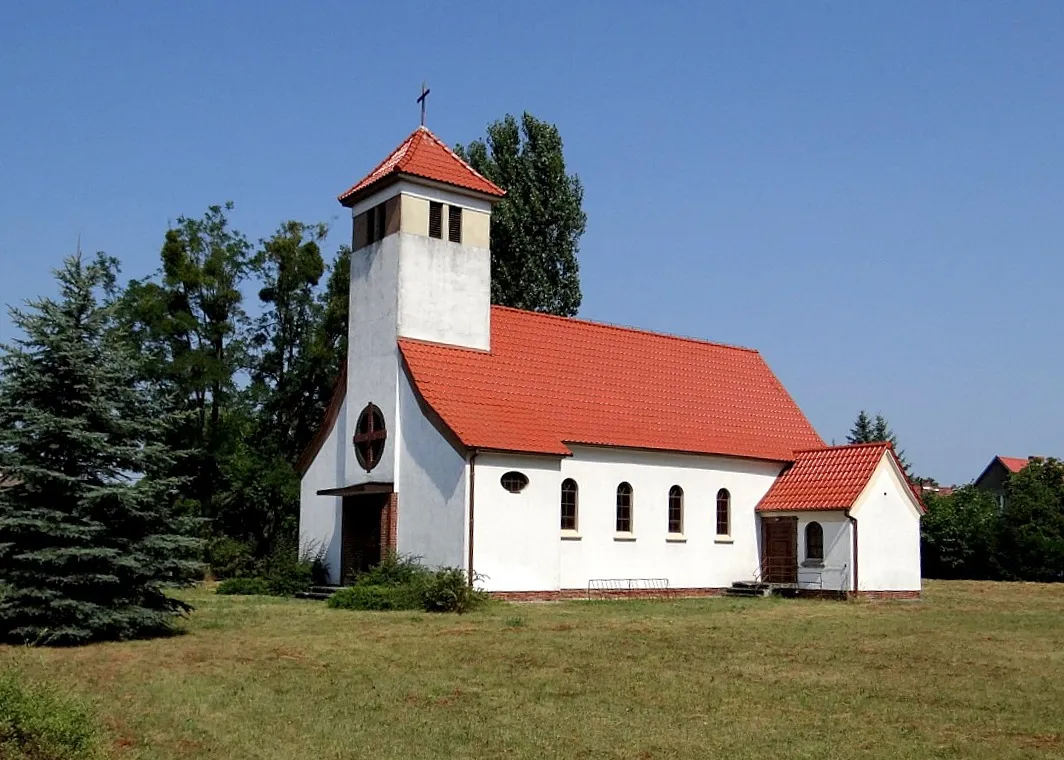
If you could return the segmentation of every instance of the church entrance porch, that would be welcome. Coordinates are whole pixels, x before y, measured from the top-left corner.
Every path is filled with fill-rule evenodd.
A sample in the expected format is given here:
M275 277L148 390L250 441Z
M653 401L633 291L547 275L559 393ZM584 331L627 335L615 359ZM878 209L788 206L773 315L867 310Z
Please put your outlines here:
M761 582L772 584L798 584L798 517L762 517L761 565Z
M386 493L368 493L344 496L342 502L340 577L341 584L349 583L354 577L378 564L387 553L395 549L395 525L397 496L394 492Z

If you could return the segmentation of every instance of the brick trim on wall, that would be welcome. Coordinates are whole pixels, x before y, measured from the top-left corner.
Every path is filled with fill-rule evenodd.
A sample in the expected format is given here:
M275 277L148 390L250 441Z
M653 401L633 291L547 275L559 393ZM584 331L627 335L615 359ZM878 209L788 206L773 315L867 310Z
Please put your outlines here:
M863 591L851 592L851 598L855 598L861 600L904 600L915 601L921 599L921 590L893 590L891 591Z
M391 492L381 510L381 547L382 557L397 550L397 528L398 506L398 493Z
M499 600L516 602L582 600L617 599L670 599L724 596L726 588L673 588L671 589L638 589L594 590L589 593L587 589L570 589L539 591L502 591L488 592L491 597Z
M572 589L537 591L502 591L488 592L493 599L512 602L538 602L576 600L635 599L673 599L718 597L725 596L726 588L675 588L669 589L594 590L589 593L587 589ZM922 591L871 591L849 592L842 594L838 592L805 589L798 592L799 597L837 600L844 599L854 599L872 601L920 601Z

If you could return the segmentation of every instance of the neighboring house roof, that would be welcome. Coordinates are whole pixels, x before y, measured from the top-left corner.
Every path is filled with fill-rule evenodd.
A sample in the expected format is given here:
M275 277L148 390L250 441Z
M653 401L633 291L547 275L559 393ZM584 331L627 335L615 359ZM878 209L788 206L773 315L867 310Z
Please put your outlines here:
M997 490L1002 486L1004 476L991 478L989 483L985 482L988 476L995 472L995 468L1003 468L1008 474L1015 474L1024 469L1030 462L1030 458L1007 457L996 455L973 482L976 487L987 487L993 490Z
M885 452L889 452L904 476L904 471L897 459L890 444L885 442L814 448L797 452L793 466L778 478L757 506L757 511L782 511L848 509L852 507L874 473Z
M997 455L996 460L1001 462L1011 473L1017 473L1026 467L1030 460L1027 458L1021 458L998 456Z
M757 351L709 342L502 307L491 307L491 352L402 339L399 343L414 387L461 443L470 448L562 455L570 454L569 443L735 456L776 461L792 461L795 450L824 445L822 440Z
M485 195L499 197L505 195L505 191L477 172L460 158L427 128L420 126L399 145L387 158L365 177L339 196L338 200L345 206L351 206L360 198L369 194L388 181L408 176L431 180Z

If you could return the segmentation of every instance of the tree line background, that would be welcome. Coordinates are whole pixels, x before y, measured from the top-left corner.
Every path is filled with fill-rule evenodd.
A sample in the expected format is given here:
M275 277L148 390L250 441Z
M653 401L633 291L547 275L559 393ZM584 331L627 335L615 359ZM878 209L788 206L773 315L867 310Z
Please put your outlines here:
M922 489L923 485L938 486L933 478L915 476L885 418L878 414L873 418L862 410L858 415L847 437L848 443L890 442L915 487L921 490L926 512L921 521L921 547L922 575L926 578L989 580L1064 581L1064 462L1053 458L1034 459L1022 470L1009 476L1000 503L995 493L976 487L971 483L943 492Z

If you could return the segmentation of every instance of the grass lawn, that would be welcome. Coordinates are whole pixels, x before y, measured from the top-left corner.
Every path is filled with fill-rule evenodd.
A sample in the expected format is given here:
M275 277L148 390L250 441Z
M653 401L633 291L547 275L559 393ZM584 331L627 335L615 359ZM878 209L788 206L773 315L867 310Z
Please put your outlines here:
M170 639L55 650L0 648L0 665L83 694L101 719L113 756L127 758L486 758L1007 758L1064 756L1064 585L928 582L922 603L852 603L775 600L701 600L508 605L500 603L466 617L328 610L322 603L243 597L220 597L200 589L186 595L197 606L185 635Z

